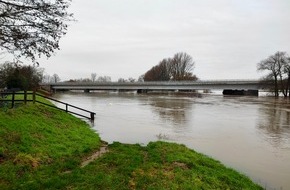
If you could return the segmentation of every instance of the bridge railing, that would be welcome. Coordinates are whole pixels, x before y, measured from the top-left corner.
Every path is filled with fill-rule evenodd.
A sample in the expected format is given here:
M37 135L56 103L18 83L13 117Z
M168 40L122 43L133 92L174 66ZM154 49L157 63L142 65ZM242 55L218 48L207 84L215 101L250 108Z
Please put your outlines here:
M239 79L233 80L227 79L229 80L206 80L186 81L156 81L136 82L69 82L71 81L66 82L48 83L42 83L39 85L44 86L61 86L70 85L74 86L81 85L140 85L155 85L162 84L160 85L173 84L212 84L231 83L257 83L261 82L258 80L252 79Z
M47 91L51 92L55 92L59 90L83 90L84 92L88 92L96 90L117 90L115 91L130 90L144 91L148 90L150 91L163 90L222 90L227 89L250 90L261 90L269 88L269 84L264 81L258 80L198 80L196 81L167 81L133 82L70 82L72 81L66 82L52 83L40 84L43 88L47 88Z
M57 109L82 117L89 119L92 121L94 121L94 120L96 113L92 112L82 108L66 103L52 98L39 94L34 91L35 92L26 92L28 91L21 92L17 92L14 91L10 92L1 92L0 95L0 103L2 104L6 102L10 102L11 104L11 108L14 108L16 102L24 102L25 105L28 102L38 103L43 105L51 107ZM39 96L49 100L52 101L62 104L65 106L65 109L57 107L58 106L48 104L37 100L36 96ZM78 113L74 111L69 110L69 108L73 108L90 114L88 116ZM32 98L28 98L30 94L31 97L32 95ZM20 97L22 96L23 98Z

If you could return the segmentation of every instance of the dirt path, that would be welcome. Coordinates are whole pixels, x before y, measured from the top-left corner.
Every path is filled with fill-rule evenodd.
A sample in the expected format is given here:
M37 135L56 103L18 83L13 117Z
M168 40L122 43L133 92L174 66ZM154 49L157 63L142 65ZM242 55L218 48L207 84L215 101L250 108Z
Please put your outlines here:
M90 156L84 159L83 162L82 162L80 167L82 168L86 166L93 161L100 157L104 154L108 152L109 151L108 148L107 144L103 144L98 151L94 153Z
M108 152L109 152L108 147L108 145L106 144L102 144L102 145L98 151L94 152L91 156L84 158L81 164L80 163L80 168L82 168L86 166L90 163L92 162L103 155L104 154ZM62 173L66 174L70 173L73 171L69 170Z

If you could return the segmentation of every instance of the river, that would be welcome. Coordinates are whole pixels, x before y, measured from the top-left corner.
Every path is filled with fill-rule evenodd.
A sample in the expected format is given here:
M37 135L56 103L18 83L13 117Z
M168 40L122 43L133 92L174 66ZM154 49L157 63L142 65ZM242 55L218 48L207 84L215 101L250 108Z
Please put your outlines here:
M214 158L220 161L227 166L231 167L248 176L254 181L258 183L267 189L290 189L290 105L288 100L282 98L278 99L264 96L256 97L245 97L224 96L216 94L205 95L179 94L139 94L133 93L99 92L86 93L80 92L56 93L53 98L96 112L96 117L92 126L104 141L111 143L117 141L124 143L137 143L145 145L151 141L162 140L184 144L190 148Z

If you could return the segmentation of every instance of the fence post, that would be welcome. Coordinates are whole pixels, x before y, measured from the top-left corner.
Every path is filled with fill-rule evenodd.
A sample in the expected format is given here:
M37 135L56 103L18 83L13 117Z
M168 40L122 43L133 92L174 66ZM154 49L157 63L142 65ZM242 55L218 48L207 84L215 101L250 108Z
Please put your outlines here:
M35 104L36 98L36 91L34 89L33 94L33 104Z
M10 108L14 108L15 98L15 91L13 91L12 94L12 107Z
M24 94L24 104L28 103L27 102L27 91L25 89Z
M94 117L95 113L91 112L90 114L91 118L91 121L94 121Z
M66 104L66 112L68 112L68 104Z

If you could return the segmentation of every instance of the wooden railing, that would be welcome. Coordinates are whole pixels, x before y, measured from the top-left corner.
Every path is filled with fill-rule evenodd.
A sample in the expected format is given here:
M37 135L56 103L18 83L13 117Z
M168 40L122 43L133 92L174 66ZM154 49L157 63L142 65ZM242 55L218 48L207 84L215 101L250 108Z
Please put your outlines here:
M38 103L43 105L51 107L57 109L82 117L89 119L92 121L94 121L94 120L96 113L92 112L82 108L66 103L52 98L39 94L34 91L35 92L26 92L28 91L21 92L17 92L14 91L10 92L0 92L0 102L2 103L7 102L11 102L11 108L14 108L16 102L24 102L25 105L28 102ZM39 96L52 101L65 105L65 109L60 108L53 105L48 104L37 100L36 96ZM86 116L82 114L74 112L69 110L70 107L81 111L89 113L89 116ZM23 97L21 100L18 96L17 98L14 97L18 95L23 95ZM29 100L28 95L32 96L32 100L31 97Z

